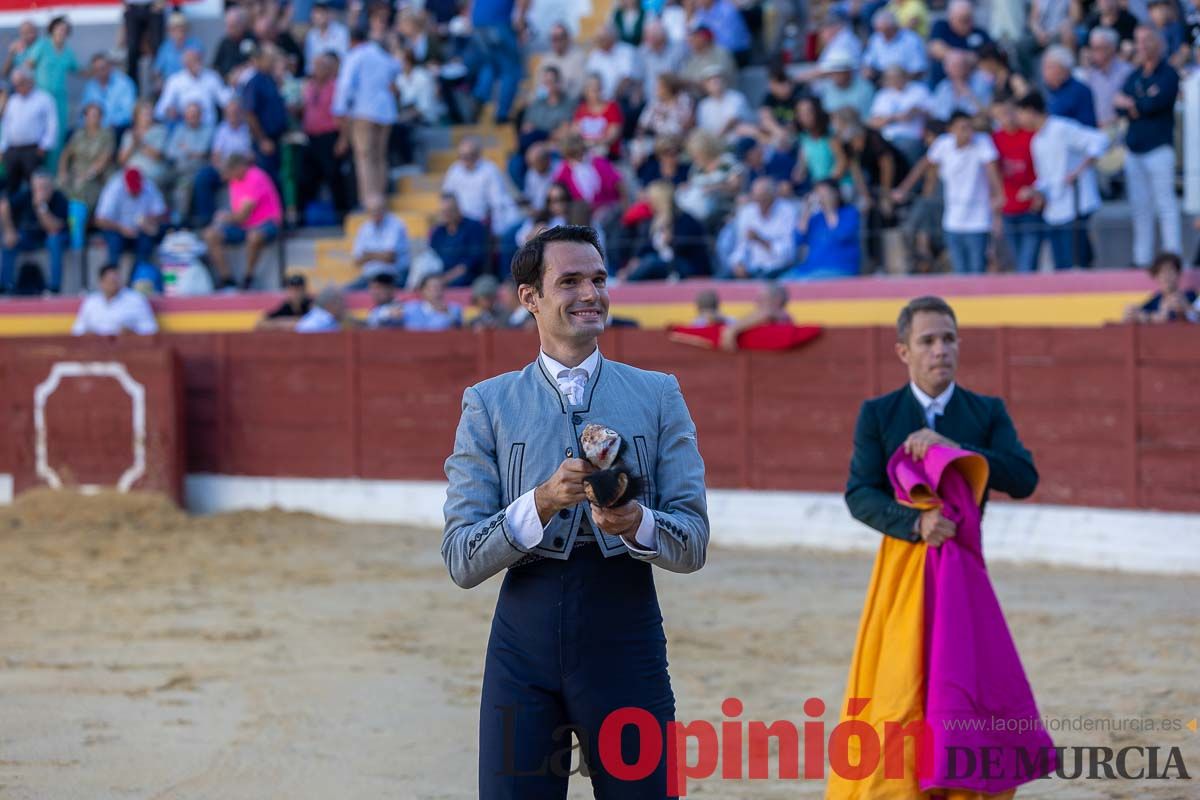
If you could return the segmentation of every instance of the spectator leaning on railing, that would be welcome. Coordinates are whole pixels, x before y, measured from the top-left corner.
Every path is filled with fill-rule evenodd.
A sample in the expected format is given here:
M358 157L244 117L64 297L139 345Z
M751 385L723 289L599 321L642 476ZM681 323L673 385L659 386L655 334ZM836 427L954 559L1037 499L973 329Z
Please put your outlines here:
M66 197L56 188L50 174L42 169L33 173L30 185L11 195L0 195L0 231L3 241L3 249L0 258L0 292L12 291L15 279L18 254L37 252L44 248L48 251L50 272L48 287L51 293L59 293L62 283L63 258L68 242L67 226L68 204Z
M140 335L150 335L158 332L158 325L149 302L142 293L122 286L119 267L113 263L108 263L99 269L99 289L89 294L82 302L72 329L72 336L90 335L113 336L129 333Z
M1129 306L1125 311L1124 322L1157 323L1179 321L1200 321L1196 306L1198 299L1196 289L1181 289L1182 263L1178 255L1171 253L1160 253L1155 258L1149 269L1149 275L1159 283L1159 291L1142 303Z

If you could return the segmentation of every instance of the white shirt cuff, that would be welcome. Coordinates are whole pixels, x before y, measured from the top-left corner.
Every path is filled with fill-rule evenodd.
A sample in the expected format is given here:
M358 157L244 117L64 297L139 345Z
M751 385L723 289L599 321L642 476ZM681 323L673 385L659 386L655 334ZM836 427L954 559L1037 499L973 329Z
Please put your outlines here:
M534 497L535 489L531 489L512 502L506 509L506 519L508 523L510 532L519 545L528 549L532 549L541 543L547 526L542 525L538 514Z
M658 554L656 528L653 513L642 505L642 518L633 538L641 547L634 547L627 538L622 537L622 541L630 551L643 555L652 556Z

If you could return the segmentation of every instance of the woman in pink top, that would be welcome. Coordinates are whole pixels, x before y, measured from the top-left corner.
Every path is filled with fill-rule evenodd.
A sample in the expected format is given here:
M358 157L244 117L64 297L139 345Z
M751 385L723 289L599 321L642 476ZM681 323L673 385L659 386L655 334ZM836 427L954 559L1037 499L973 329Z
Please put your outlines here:
M552 183L560 183L567 188L573 201L587 204L594 223L602 224L618 209L622 199L621 177L611 163L603 157L588 155L583 138L577 133L569 133L564 137L561 149L563 158L552 179Z
M246 271L241 284L242 289L252 288L255 267L263 248L279 235L283 212L282 202L278 191L269 175L251 163L245 155L233 154L226 160L223 172L228 183L231 210L219 212L204 235L211 261L219 277L221 288L235 288L236 284L230 272L224 248L227 244L247 244Z

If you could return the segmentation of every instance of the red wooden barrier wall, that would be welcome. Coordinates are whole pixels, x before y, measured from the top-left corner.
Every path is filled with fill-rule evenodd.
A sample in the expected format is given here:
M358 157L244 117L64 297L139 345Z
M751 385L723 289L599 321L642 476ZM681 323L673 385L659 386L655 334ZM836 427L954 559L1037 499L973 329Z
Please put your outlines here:
M185 380L188 472L384 479L443 479L442 464L451 447L463 388L479 379L526 365L538 351L535 334L450 332L441 334L365 331L336 335L276 333L175 335L156 338L179 353ZM1200 511L1200 326L1081 329L964 329L959 382L975 391L1004 396L1025 443L1033 450L1043 480L1034 499L1041 502ZM790 353L713 353L667 342L661 331L612 330L601 343L607 357L677 374L697 424L710 486L835 491L843 489L857 410L863 399L902 385L907 376L893 353L894 332L883 328L832 329L810 346ZM0 447L0 472L10 471L11 453ZM137 342L120 342L115 350L148 346ZM0 346L0 381L8 351ZM7 347L33 347L31 339Z

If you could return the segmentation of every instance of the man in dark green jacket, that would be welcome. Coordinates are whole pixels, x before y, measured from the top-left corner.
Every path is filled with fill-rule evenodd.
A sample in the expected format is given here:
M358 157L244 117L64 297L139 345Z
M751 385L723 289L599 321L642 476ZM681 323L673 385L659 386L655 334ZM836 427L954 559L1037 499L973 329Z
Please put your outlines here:
M896 353L909 369L910 383L898 390L863 403L855 429L854 450L845 497L853 518L887 535L913 542L923 541L936 546L955 535L955 526L935 508L923 512L897 504L885 469L890 456L900 447L919 460L932 444L943 444L977 452L986 457L989 467L988 489L999 490L1018 500L1032 495L1039 479L1030 453L1022 444L1002 400L973 393L955 384L959 345L956 317L951 307L939 297L921 297L910 301L898 316Z

